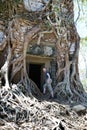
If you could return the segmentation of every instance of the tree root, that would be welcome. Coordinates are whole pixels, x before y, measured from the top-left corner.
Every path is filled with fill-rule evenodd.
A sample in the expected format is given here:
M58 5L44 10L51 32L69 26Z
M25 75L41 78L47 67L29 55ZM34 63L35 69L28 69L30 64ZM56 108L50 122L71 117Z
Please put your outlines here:
M27 97L25 97L23 93L21 91L16 85L12 85L12 89L11 89L8 91L3 90L3 89L4 88L0 89L1 93L0 98L0 118L1 118L7 121L13 121L17 123L18 125L18 123L22 123L26 121L28 121L29 113L29 105Z

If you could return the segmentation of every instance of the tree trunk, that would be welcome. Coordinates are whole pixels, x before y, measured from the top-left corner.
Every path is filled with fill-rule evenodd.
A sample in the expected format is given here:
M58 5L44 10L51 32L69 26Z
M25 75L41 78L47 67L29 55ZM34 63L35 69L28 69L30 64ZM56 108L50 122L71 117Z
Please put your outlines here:
M39 26L33 26L26 23L25 22L23 19L14 19L8 23L8 30L7 28L8 32L9 32L6 40L2 40L4 41L1 45L0 47L2 50L6 48L5 47L8 43L8 49L10 50L7 50L7 59L1 67L1 72L0 70L1 76L2 74L5 80L5 86L4 86L6 90L9 89L10 89L10 84L13 83L11 84L15 83L23 85L25 90L24 90L27 95L31 95L30 82L30 81L27 74L26 67L26 57L27 49L29 42L33 39L32 37L40 30ZM19 81L16 80L17 74L18 73L19 73L18 78ZM4 55L6 55L6 51L5 50ZM9 75L9 73L10 74L10 78ZM9 80L8 78L9 77Z
M2 67L2 68L7 67L6 71L5 73L1 71L0 73L4 76L6 81L5 82L7 85L4 86L9 86L9 83L15 83L12 81L16 81L17 73L20 72L19 78L20 82L17 82L18 86L21 83L25 88L27 93L31 95L30 82L29 77L28 77L26 69L26 55L27 47L30 42L33 38L38 32L41 28L41 36L40 35L37 41L37 44L40 44L41 37L43 33L46 32L50 34L50 31L54 32L55 35L57 40L56 45L56 49L57 53L56 55L57 67L57 71L56 75L57 83L56 87L54 89L54 94L61 95L61 93L64 97L71 98L75 97L83 99L84 101L83 88L79 78L78 64L79 46L80 38L77 32L74 21L74 9L73 0L67 0L53 1L53 5L51 0L49 0L46 4L37 1L38 5L36 9L34 9L32 3L28 10L26 7L27 10L32 12L33 13L28 12L26 18L29 20L26 20L22 18L17 18L17 17L14 13L15 11L19 14L25 10L17 10L17 7L15 8L16 10L12 12L11 11L9 7L9 9L11 14L8 16L7 14L7 17L12 17L13 18L8 21L8 26L7 30L6 39L4 36L2 43L0 43L0 51L4 50L6 46L11 50L9 51L8 52L8 57L5 63ZM8 83L8 81L7 74L8 76L10 72L10 78ZM8 12L3 12L3 14L6 14ZM39 5L45 5L43 6L45 7L41 6L39 7ZM6 2L9 6L9 2ZM58 10L56 10L56 4ZM12 7L12 2L11 4L11 9ZM14 19L13 15L15 15ZM38 28L38 24L40 25ZM5 18L4 15L2 16ZM26 6L27 2L25 5Z
M69 98L77 97L83 99L83 91L84 93L83 87L80 81L79 76L78 65L79 47L80 38L78 34L75 26L74 19L73 0L61 0L59 3L59 9L60 15L59 13L60 24L60 28L57 30L58 38L56 45L57 51L57 63L58 67L57 74L57 82L58 82L56 87L55 88L54 93L60 94L60 95L62 94Z

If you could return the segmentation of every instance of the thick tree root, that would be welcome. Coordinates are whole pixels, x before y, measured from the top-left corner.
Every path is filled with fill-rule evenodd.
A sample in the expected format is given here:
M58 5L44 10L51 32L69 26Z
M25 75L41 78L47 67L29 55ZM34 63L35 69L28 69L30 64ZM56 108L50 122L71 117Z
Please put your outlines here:
M22 123L26 121L28 121L29 113L29 104L27 103L28 101L27 99L21 91L21 89L20 91L16 85L12 85L12 89L11 89L8 91L2 89L4 88L0 89L1 94L0 95L0 118L7 121L13 121L18 124L18 123Z
M56 98L60 97L62 101L64 98L64 102L66 100L67 102L68 100L70 104L72 102L76 102L83 103L81 102L86 103L87 103L87 95L85 91L83 89L79 91L77 86L77 88L74 88L74 86L72 87L71 85L70 88L72 92L72 94L68 92L70 91L67 91L66 86L66 82L61 82L59 83L58 83L54 89L54 94L56 97Z

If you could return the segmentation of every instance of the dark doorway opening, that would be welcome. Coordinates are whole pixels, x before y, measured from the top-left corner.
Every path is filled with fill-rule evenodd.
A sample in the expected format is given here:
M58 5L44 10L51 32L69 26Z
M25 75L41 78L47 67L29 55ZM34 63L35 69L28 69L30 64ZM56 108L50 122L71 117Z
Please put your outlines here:
M29 64L29 78L33 80L36 84L42 93L42 81L43 83L42 79L43 81L42 74L42 70L43 64Z

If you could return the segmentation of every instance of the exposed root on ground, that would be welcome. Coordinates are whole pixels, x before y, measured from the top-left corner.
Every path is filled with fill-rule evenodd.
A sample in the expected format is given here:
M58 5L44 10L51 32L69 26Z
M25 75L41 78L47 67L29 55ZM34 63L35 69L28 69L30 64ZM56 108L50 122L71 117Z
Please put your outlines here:
M87 95L84 89L83 88L79 90L79 87L75 88L77 87L71 86L70 87L72 94L68 91L67 92L66 86L66 82L64 81L59 83L58 83L54 89L54 94L56 97L56 98L60 97L60 98L65 101L74 102L72 101L79 103L77 102L81 102L82 104L82 102L87 103Z
M57 130L57 129L64 130L70 129L71 130L78 130L78 129L82 130L86 128L85 117L83 114L81 117L73 111L71 110L70 106L66 105L59 104L57 101L57 99L50 99L49 101L43 100L38 100L34 97L32 95L32 99L31 97L26 97L22 92L20 88L21 87L14 84L13 84L10 90L8 91L3 90L3 88L0 89L1 93L0 91L0 130L8 130L6 129L12 130L16 130L20 128L22 130L28 129L28 130L32 129L31 130L35 129L36 130Z

